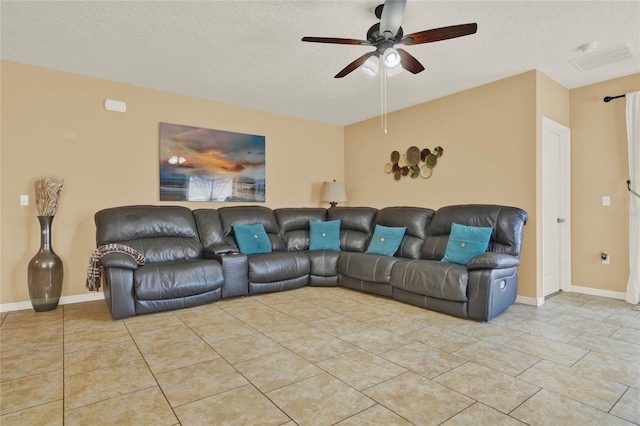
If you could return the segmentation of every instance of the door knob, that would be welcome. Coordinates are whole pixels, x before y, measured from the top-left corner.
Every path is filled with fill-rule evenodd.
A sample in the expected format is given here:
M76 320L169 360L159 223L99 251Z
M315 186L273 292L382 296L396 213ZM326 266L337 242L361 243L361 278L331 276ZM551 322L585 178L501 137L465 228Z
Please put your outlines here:
M565 219L563 218L557 218L557 223L564 223L565 221Z

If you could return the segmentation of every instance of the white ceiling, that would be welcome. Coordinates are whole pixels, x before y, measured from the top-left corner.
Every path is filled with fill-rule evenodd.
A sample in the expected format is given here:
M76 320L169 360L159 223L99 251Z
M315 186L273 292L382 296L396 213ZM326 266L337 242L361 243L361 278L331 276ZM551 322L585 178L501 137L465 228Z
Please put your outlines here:
M380 115L380 79L366 76L359 69L342 79L333 79L334 75L352 61L373 48L363 46L304 43L300 41L303 36L335 37L365 39L367 29L377 21L372 10L383 0L345 1L98 1L1 1L1 59L22 63L309 119L342 126ZM432 1L408 0L402 26L406 34L449 25L478 22L478 34L440 42L406 47L427 69L415 76L405 71L388 79L388 111L394 111L537 68L568 89L640 72L640 1ZM598 50L626 44L634 55L632 59L581 73L567 61L585 55L577 48L590 40L599 42Z

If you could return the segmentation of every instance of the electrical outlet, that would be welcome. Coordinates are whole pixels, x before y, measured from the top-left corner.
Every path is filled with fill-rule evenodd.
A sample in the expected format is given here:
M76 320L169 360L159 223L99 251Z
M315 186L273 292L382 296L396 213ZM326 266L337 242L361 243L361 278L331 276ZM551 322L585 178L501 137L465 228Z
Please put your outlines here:
M29 195L20 195L20 206L28 206L29 204Z

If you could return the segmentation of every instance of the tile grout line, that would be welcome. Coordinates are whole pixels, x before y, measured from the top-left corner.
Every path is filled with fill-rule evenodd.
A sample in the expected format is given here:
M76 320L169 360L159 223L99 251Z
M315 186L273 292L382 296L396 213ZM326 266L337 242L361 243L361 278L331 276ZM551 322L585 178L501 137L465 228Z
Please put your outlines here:
M609 316L602 320L593 320L599 323L606 324L613 326L617 326L615 330L607 334L605 333L599 334L589 333L589 330L583 330L582 333L567 342L559 342L563 344L582 349L586 349L586 353L580 356L579 358L569 365L565 365L567 369L575 367L577 363L583 360L591 354L601 354L604 356L611 357L626 362L630 362L628 359L622 358L608 352L602 352L595 350L573 345L571 343L583 336L591 335L595 339L609 339L601 344L609 346L602 346L608 349L610 346L613 340L624 342L626 341L622 339L617 339L611 336L621 329L625 329L625 327L615 323L620 323L624 321L626 317L624 317L620 314L612 313ZM310 295L305 297L295 295L296 298L295 303L307 304L331 311L335 315L344 315L357 321L367 324L373 328L388 332L394 335L401 336L411 333L412 332L405 333L402 335L399 331L387 330L349 316L342 312L342 307L331 306L330 303L325 303L324 305L320 305L317 298L316 299L311 292L304 293ZM335 355L326 359L315 362L309 360L305 360L325 373L317 373L320 374L326 374L343 383L350 388L370 399L372 399L362 393L367 389L393 379L407 373L412 372L431 381L436 379L446 373L461 367L469 363L474 363L474 361L468 359L462 364L439 374L432 379L410 369L405 372L385 380L362 390L359 390L350 385L318 365L321 362L338 357L345 354L338 355ZM595 407L587 403L579 401L569 397L568 398L576 402L582 406L592 408L608 415L612 415L618 418L623 418L611 413L611 412L624 397L631 388L637 389L632 386L619 382L608 377L602 376L598 373L589 372L588 370L576 369L576 372L587 377L598 378L617 383L624 387L624 390L612 404L608 411ZM66 320L71 311L67 312L63 307L62 318L62 381L63 379L62 387L63 391L62 392L63 421L64 423L65 413L73 410L65 410L64 404L66 400L65 395L65 378L66 380L65 370L66 362L65 358L66 352L65 353L67 332L65 328ZM314 321L321 321L321 319L313 319L300 320L277 308L278 302L274 302L272 306L256 298L256 302L261 304L265 307L279 312L297 322L304 324L307 326L329 335L333 338L341 340L341 336L336 336L335 334L329 333L318 328L310 323ZM199 340L204 342L209 347L223 360L226 362L240 375L262 395L268 398L266 394L259 390L254 383L245 376L232 364L215 350L209 343L205 341L203 337L199 335L180 317L174 314L184 326L197 336ZM161 388L155 374L152 372L150 367L140 348L134 338L130 328L123 322L128 334L129 338L132 339L138 353L145 362L145 364L152 375L156 384L160 389L163 395L165 402L168 404L176 418L175 412ZM304 357L302 357L292 350L288 348L282 343L271 338L255 326L240 319L229 312L225 311L235 319L256 332L256 334L275 342L278 345L285 351L291 353L304 359ZM476 342L489 342L501 347L509 347L505 345L520 337L517 336L498 344L482 338L477 339L474 337L455 330L457 326L453 325L446 327L442 327L438 326L443 332L448 334L453 333L459 333L467 337L474 338ZM400 348L417 341L407 337L408 343L402 345L398 348L393 348L379 354L370 351L355 344L356 349L367 353L371 356L381 358L394 365L405 368L383 357L384 353ZM519 380L521 375L544 360L554 363L554 358L539 357L536 355L531 355L542 359L540 359L520 372L515 376L509 376ZM544 389L545 391L555 393L547 388L541 387L538 391L520 403L520 404L507 414L512 418L511 413L520 407ZM411 314L396 310L394 312L386 311L388 315L396 315L403 318L411 318ZM380 312L385 311L382 306L365 304L363 302L363 306L380 311ZM425 345L428 347L436 351L443 352L451 356L455 351L443 351L436 347ZM526 332L523 334L532 336L558 343L558 342L543 336L539 336ZM591 299L587 298L582 304L577 306L582 309L592 309L592 308L581 306L588 303L592 300L598 300L596 299ZM476 403L483 404L474 398L472 398L467 395L450 388L454 392L463 395ZM619 315L621 318L616 318L615 322L608 322L604 321L613 315ZM531 315L527 316L523 315L524 320L533 319L541 320ZM5 315L2 320L3 330L8 317L10 316ZM551 324L548 322L560 317L555 317L542 322L556 326L556 324ZM571 316L571 312L567 311L560 315L567 315ZM379 403L375 400L372 400L382 407L389 409L389 408ZM453 416L454 417L474 404L470 405ZM630 326L631 333L638 330ZM278 409L282 410L279 406L269 399ZM576 305L568 304L563 306L576 307ZM504 326L507 329L517 330L510 327L510 326ZM308 378L302 379L292 383L297 383ZM352 417L360 413L356 413L346 418ZM431 327L433 325L429 325L420 329L421 330L427 327ZM107 398L107 400L122 396L120 395L112 398ZM629 317L630 321L637 317ZM521 352L517 349L509 348L509 349ZM634 346L636 346L634 342L627 342L632 344ZM563 305L558 304L554 309ZM496 324L496 326L503 326L502 324ZM593 310L598 312L598 309L593 308ZM158 327L159 330L165 327ZM462 348L469 346L469 343ZM520 310L517 315L521 315ZM43 404L39 404L35 406L45 405ZM397 415L393 410L389 410ZM279 324L276 321L274 325ZM269 326L271 324L267 324L265 327ZM134 392L142 391L140 389ZM344 335L352 334L351 332ZM224 307L220 309L224 311ZM522 322L523 318L519 321ZM461 347L456 350L462 349ZM252 358L254 359L260 359L259 358ZM575 317L578 319L581 317ZM419 342L417 342L423 344L425 343ZM479 365L485 365L481 363ZM197 363L192 365L197 365ZM353 332L357 333L358 331ZM115 342L114 345L118 342Z
M133 335L131 331L124 320L120 320L123 324L127 331L140 356L145 363L146 366L153 378L156 384L172 413L178 422L178 424L182 424L173 406L169 401L165 392L160 385L155 374L153 372ZM176 316L181 322L182 319ZM150 389L150 387L145 389ZM130 392L130 394L134 392Z

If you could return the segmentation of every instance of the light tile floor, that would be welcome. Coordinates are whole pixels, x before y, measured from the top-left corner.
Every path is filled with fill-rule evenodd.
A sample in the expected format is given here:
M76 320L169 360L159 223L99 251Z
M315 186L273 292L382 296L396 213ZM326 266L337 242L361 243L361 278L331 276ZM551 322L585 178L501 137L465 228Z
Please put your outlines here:
M5 425L65 424L70 425L335 425L521 425L640 425L640 313L622 301L572 293L555 295L539 308L516 304L487 324L440 314L391 300L341 288L303 288L298 290L221 301L204 306L113 321L103 301L66 305L46 314L27 311L3 313L0 318L0 424Z

